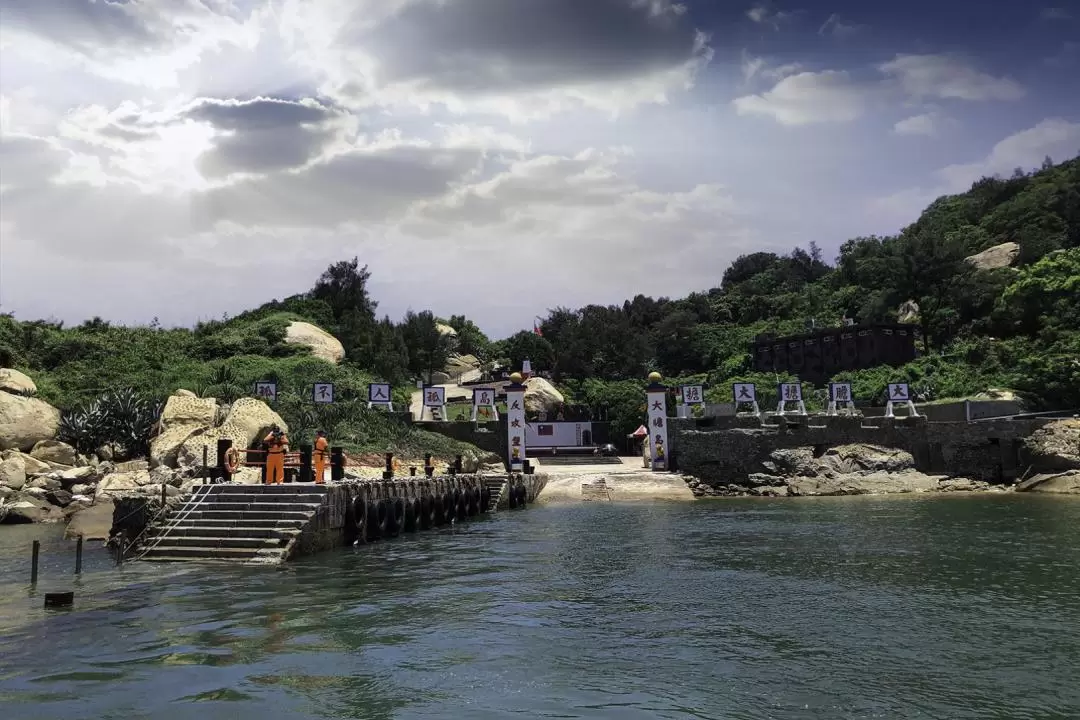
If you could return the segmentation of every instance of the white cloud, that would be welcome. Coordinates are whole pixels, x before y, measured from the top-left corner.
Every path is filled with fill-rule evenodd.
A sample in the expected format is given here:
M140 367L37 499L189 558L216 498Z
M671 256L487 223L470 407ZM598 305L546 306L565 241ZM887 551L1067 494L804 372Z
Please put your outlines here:
M955 163L941 168L935 173L933 184L908 188L874 200L869 204L868 212L879 220L892 223L896 229L913 222L927 205L939 196L965 192L975 182L984 177L997 175L1007 177L1018 167L1029 171L1039 166L1046 156L1061 161L1075 156L1080 145L1080 123L1058 118L1048 118L1027 129L1015 133L996 143L988 154L980 160L968 163Z
M1068 9L1057 7L1048 7L1041 10L1040 15L1040 19L1048 21L1059 21L1072 19L1073 15Z
M781 25L792 20L796 16L794 12L785 11L776 9L769 3L758 3L751 7L746 13L746 17L750 19L754 23L771 27L775 30L779 30Z
M742 50L740 66L744 84L748 84L757 78L760 78L777 81L801 71L804 67L799 63L786 63L775 65L771 64L766 58L751 56L747 51Z
M840 38L849 37L857 34L867 29L865 25L843 22L838 13L832 13L821 26L818 31L818 35L829 35Z
M783 125L798 126L817 123L840 122L851 122L861 116L866 106L866 89L859 86L846 71L823 71L819 72L803 72L783 78L770 90L761 94L744 96L734 99L735 110L742 115L762 115L771 117Z
M909 117L896 122L893 129L895 134L902 135L911 135L932 136L937 134L944 119L937 112L928 112Z
M978 70L963 58L939 54L897 55L894 59L879 66L880 71L894 79L908 95L917 98L955 99L972 101L993 100L1017 100L1025 96L1025 90L1018 82L1006 77L996 77Z

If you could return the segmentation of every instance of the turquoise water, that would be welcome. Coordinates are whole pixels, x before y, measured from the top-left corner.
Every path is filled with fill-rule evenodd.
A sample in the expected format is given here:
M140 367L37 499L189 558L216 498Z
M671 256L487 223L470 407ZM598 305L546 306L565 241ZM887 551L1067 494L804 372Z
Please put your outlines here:
M994 496L730 500L626 505L598 503L532 508L445 530L323 554L280 569L132 564L116 570L101 550L91 551L75 610L46 613L19 576L28 557L12 551L17 537L0 527L3 604L0 611L0 715L9 720L28 718L411 718L1080 718L1080 502L1072 498ZM70 588L71 547L52 539L39 590Z

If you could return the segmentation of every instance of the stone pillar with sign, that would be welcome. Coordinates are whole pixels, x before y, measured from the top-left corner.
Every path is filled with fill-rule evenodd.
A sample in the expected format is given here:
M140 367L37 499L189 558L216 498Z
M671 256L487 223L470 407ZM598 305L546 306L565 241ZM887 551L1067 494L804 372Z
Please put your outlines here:
M391 385L388 383L369 383L368 388L368 400L367 404L368 410L376 406L385 408L390 412L394 411L392 400Z
M803 399L801 383L796 382L794 383L781 383L779 386L779 401L777 410L777 414L782 416L788 413L787 406L790 404L794 404L796 408L793 412L799 415L806 415L807 413Z
M652 372L648 377L649 383L646 389L647 407L647 421L648 439L651 467L653 471L667 470L668 464L668 448L667 387L662 384L662 376L656 372Z
M521 373L513 373L510 377L510 383L505 389L507 400L507 419L508 465L510 472L523 472L526 455L526 436L525 389Z
M446 388L441 386L424 386L422 390L422 397L421 420L424 420L424 410L430 411L431 419L435 421L444 421L447 419L446 406Z
M738 416L739 406L751 405L753 408L753 413L759 417L762 415L756 396L756 386L752 383L733 383L733 396L734 408Z
M478 418L482 410L485 414L485 421L493 420L497 422L499 417L495 402L495 390L492 388L476 388L473 392L473 404L471 416L472 422L477 422Z
M681 388L681 394L682 402L681 407L684 411L679 414L680 417L690 417L694 408L700 407L704 407L703 385L683 385Z
M855 411L850 383L829 383L829 402L827 411L827 415L832 416L837 416L842 406L846 409L848 413L853 414Z
M902 406L907 408L907 417L918 417L919 415L915 406L911 398L910 387L908 383L890 383L887 388L888 398L887 396L886 417L892 418L895 417L894 410L895 406Z

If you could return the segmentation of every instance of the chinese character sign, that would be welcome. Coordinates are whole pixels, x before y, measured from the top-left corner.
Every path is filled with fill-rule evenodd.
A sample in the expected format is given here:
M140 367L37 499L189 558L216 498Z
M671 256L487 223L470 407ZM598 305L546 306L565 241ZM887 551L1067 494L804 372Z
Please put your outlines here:
M510 460L510 471L519 471L523 469L526 448L525 437L525 427L526 421L524 405L524 387L511 385L506 388L507 399L508 456Z
M495 392L489 388L479 388L474 390L473 397L474 405L478 408L484 408L493 407L495 403Z
M334 385L331 383L315 383L313 391L313 399L315 403L324 404L332 404L334 401Z
M801 384L797 383L782 383L780 386L780 396L783 402L801 402L802 400Z
M667 446L668 438L666 401L667 403L667 396L666 388L660 387L647 390L648 425L650 441L649 445L652 470L666 469Z
M888 394L887 401L892 402L908 402L910 399L910 392L908 383L890 383L888 386Z
M754 384L750 383L735 383L733 386L733 396L735 404L752 403L756 403L756 389Z
M844 402L852 402L852 398L851 385L848 383L830 383L830 400L837 403Z
M391 402L391 386L387 383L370 383L368 387L368 401L371 403L378 403L382 404Z
M703 392L703 386L699 385L684 385L682 388L683 403L687 405L695 405L704 403Z
M276 400L277 390L277 384L274 382L257 382L255 385L255 396L267 402L273 402Z
M434 408L442 408L445 404L445 387L432 386L423 388L423 398L425 407Z

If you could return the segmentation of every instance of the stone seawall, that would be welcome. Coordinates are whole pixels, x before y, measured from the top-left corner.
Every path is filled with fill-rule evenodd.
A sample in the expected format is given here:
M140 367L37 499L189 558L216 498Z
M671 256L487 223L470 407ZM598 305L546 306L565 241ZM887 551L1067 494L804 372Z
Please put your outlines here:
M1010 484L1021 478L1033 462L1025 442L1035 431L1055 421L1046 419L1005 420L976 423L958 422L928 422L923 418L775 417L765 426L755 417L696 420L680 419L671 421L670 451L679 471L692 475L702 485L730 490L716 494L843 494L846 489L825 483L796 485L787 480L806 477L830 481L854 473L917 473L939 477L929 481L910 475L898 479L911 485L909 491L928 491L950 478L960 477L978 485L962 489ZM870 480L881 485L879 477Z

